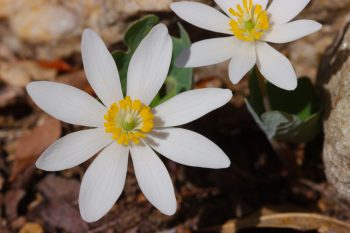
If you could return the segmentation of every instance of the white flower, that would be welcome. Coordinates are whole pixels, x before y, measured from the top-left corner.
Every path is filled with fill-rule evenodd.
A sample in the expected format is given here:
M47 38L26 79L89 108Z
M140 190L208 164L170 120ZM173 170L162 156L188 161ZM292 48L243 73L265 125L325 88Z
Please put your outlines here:
M323 25L311 20L298 20L290 22L297 14L303 10L310 0L274 0L266 10L268 0L214 0L226 14L225 15L215 9L204 4L184 1L171 4L171 9L182 19L198 27L212 31L232 35L227 37L204 40L193 44L190 48L184 51L177 60L178 66L191 67L196 67L209 65L218 63L231 59L229 67L229 77L234 84L238 83L249 70L256 64L261 73L268 81L281 88L288 90L294 90L297 85L297 78L294 70L291 64L287 58L265 42L280 43L285 43L296 40L300 38L315 32L321 29Z
M165 25L159 24L153 28L140 44L130 62L127 79L127 97L123 97L117 68L113 59L100 37L94 32L88 29L84 31L82 41L82 56L86 75L89 82L103 104L79 89L63 84L45 81L33 82L27 86L27 91L36 104L47 113L64 122L85 126L93 128L69 134L60 139L48 148L35 163L38 168L48 171L57 171L74 167L84 162L100 151L98 156L87 170L82 181L79 197L79 205L82 218L88 222L96 221L106 214L121 195L125 183L128 161L128 155L130 151L137 180L142 191L150 202L164 214L171 215L176 212L176 199L171 179L166 168L154 150L176 162L190 166L212 168L225 168L230 165L230 161L223 151L208 139L192 131L173 127L190 122L227 103L232 98L232 92L228 90L213 88L194 90L182 93L152 109L148 106L160 89L166 78L170 64L172 53L172 42Z

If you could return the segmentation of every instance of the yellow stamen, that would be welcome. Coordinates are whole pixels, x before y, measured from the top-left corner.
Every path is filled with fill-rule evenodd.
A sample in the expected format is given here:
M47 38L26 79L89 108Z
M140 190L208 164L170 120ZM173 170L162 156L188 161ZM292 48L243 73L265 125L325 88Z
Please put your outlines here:
M140 138L145 138L145 133L149 133L153 128L153 119L154 117L149 107L142 104L140 100L132 100L128 95L125 99L121 100L117 103L113 103L109 108L107 112L104 117L105 121L104 126L106 132L111 134L112 137L117 143L125 145L129 145L130 141L136 144L140 143Z
M231 30L236 37L237 38L244 41L254 41L259 39L262 37L266 30L268 30L270 26L267 12L262 7L259 3L254 5L252 0L243 0L243 6L237 4L236 9L230 8L229 13L234 17L230 20L230 24Z

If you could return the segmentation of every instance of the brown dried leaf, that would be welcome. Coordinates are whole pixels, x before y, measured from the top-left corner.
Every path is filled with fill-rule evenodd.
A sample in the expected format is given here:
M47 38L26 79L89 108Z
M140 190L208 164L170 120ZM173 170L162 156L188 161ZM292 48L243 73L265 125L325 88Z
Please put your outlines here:
M54 80L57 75L57 70L43 67L33 61L21 61L8 63L6 62L0 62L0 79L6 83L11 86L18 87L24 87L32 80Z
M69 85L73 86L82 90L90 94L91 95L95 95L93 90L89 84L86 78L85 74L83 70L79 70L81 71L78 71L66 74L58 77L57 80L59 82Z
M43 67L46 68L54 69L58 71L68 72L72 70L72 67L66 62L62 60L52 60L54 61L40 60L42 61L38 61L38 64Z
M39 183L38 188L40 192L42 192L47 201L42 207L40 211L40 215L48 225L58 228L63 229L67 232L72 233L85 233L89 228L87 224L81 219L78 209L72 206L75 204L78 197L79 187L79 182L73 179L67 179L63 178L53 175L48 175L44 180Z
M6 192L5 199L6 215L8 219L13 219L17 217L18 215L17 211L19 202L20 202L25 195L26 192L24 190L20 189L16 189L14 190L10 190Z
M348 233L350 228L350 224L328 217L316 214L306 213L286 213L282 214L276 214L258 217L259 218L253 218L255 217L239 220L232 220L223 225L221 229L221 233L235 233L238 231L243 229L256 227L259 228L274 228L278 229L285 228L293 229L303 231L319 230L323 233L330 233L334 232L339 233Z
M38 188L47 198L52 199L59 198L64 200L70 203L74 203L77 199L79 194L79 190L80 184L77 180L73 179L62 178L54 175L50 174L38 184Z
M223 84L222 80L217 77L205 77L207 78L203 78L194 84L196 89L205 88L220 88L224 85Z
M60 137L61 133L61 123L54 118L47 115L44 115L38 122L37 126L27 134L24 135L19 138L16 143L17 147L15 154L13 158L14 160L11 171L10 181L14 181L19 173L23 172L26 168L32 166L37 158L46 148Z
M21 216L17 218L10 222L12 223L10 223L11 229L12 229L17 232L18 232L20 228L21 228L27 223L27 219L25 217Z
M20 229L19 233L44 233L44 231L41 225L40 225L36 223L27 223Z
M0 90L0 108L4 107L14 102L15 102L16 98L24 94L24 90L22 88L14 87L6 87L1 89Z

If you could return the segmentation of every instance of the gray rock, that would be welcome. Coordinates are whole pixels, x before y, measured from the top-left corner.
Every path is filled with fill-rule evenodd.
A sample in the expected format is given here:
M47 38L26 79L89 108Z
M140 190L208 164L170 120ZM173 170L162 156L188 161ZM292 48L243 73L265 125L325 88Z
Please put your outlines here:
M323 156L325 167L326 176L329 181L337 190L341 197L350 201L350 21L345 27L341 34L332 46L327 51L319 70L318 81L319 86L322 87L322 97L325 103L324 126L325 138L323 152Z

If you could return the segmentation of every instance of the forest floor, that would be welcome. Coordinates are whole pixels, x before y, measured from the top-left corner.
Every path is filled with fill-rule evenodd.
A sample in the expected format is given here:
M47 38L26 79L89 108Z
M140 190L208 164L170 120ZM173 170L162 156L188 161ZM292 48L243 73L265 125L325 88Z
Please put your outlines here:
M231 88L234 93L234 99L225 106L192 123L185 126L209 138L222 148L230 158L232 163L230 168L219 170L202 169L182 166L163 158L173 180L178 204L177 214L170 217L163 215L146 200L138 186L131 163L129 163L127 179L123 194L110 212L98 222L89 225L81 220L77 201L81 179L91 160L75 168L60 172L44 172L35 168L35 161L43 150L62 136L83 128L62 123L39 110L26 93L24 88L29 79L15 77L30 77L39 75L41 79L48 79L72 85L94 95L85 78L79 52L53 61L39 59L34 56L24 58L15 53L9 55L3 51L0 55L0 233L20 232L25 233L60 232L64 233L163 232L177 232L181 233L198 232L233 232L230 220L245 219L256 220L264 216L285 213L306 213L311 215L305 217L311 224L315 221L311 213L316 213L350 223L350 205L337 198L335 191L326 181L322 159L323 134L307 144L295 145L285 145L298 165L297 171L293 175L288 171L261 130L257 126L244 105L244 98L248 95L247 80L243 80L239 85L233 86L227 79L227 63L195 70L194 88L213 87ZM318 65L326 49L332 42L344 24L350 5L350 1L342 1L314 0L300 17L317 20L325 25L322 31L305 39L278 48L291 58L298 74L316 80ZM241 233L263 233L322 232L315 229L299 231L287 226L283 229L276 229L276 223L265 229L255 229L253 224L247 225L249 229L237 231ZM184 23L185 28L190 32L192 41L215 36ZM159 15L170 27L170 32L175 32L175 16L167 12ZM121 42L113 42L110 48L121 48ZM0 29L7 27L6 19L0 22ZM334 220L334 224L343 224ZM0 30L0 37L5 32ZM291 220L287 215L285 221Z

